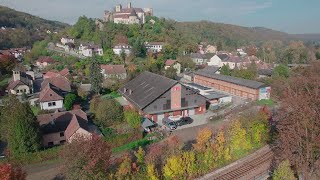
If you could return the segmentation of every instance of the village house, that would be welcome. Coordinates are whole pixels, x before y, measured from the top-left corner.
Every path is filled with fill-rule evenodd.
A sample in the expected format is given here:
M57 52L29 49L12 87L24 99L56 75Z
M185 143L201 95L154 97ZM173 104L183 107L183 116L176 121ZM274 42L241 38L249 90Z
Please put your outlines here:
M111 11L105 11L104 14L104 21L107 22L113 22L117 24L144 24L146 21L146 16L152 16L153 14L153 9L151 8L143 8L145 9L139 8L133 8L131 2L129 2L127 6L127 8L123 8L121 4L117 5L116 6L114 10L110 12Z
M94 55L95 54L101 56L103 56L103 51L102 47L99 46L94 44L95 43L81 43L79 47L79 54L80 54L86 57L93 57Z
M227 65L231 68L229 69L234 69L235 67L239 67L238 68L242 66L242 61L240 57L226 54L219 54L214 56L207 62L208 66L212 66L221 67L225 65Z
M183 85L177 81L152 73L146 71L141 74L126 84L121 88L118 91L128 102L132 108L139 110L140 114L146 117L151 119L161 125L163 118L171 116L181 116L186 117L197 114L202 114L206 112L206 99L202 96L197 94L197 92Z
M71 111L60 112L58 111L54 113L38 115L37 120L40 126L40 130L42 135L42 145L45 147L50 147L63 144L72 142L73 139L78 138L90 138L94 132L93 128L89 126L87 117L86 113L81 110L75 110Z
M75 42L74 38L73 38L66 36L67 37L62 37L61 39L61 43L64 45L69 44L67 43L71 43L74 44Z
M128 57L130 55L132 51L132 47L129 45L124 43L120 43L116 45L113 47L113 50L114 54L118 55L120 56L123 51Z
M156 53L158 53L162 51L164 44L163 42L145 42L144 44L146 48L149 52Z
M39 97L40 107L43 110L50 110L63 109L63 102L65 95L71 92L71 86L69 80L65 77L58 75L58 76L45 79L44 80L41 85L41 89Z
M55 63L55 60L48 56L42 56L41 58L40 56L36 62L36 65L41 69L45 68L46 67Z
M34 93L33 92L33 86L34 76L34 72L31 71L23 72L18 68L15 68L13 71L13 79L9 84L7 87L6 91L10 94L19 95L26 94L26 95Z
M106 79L110 78L114 78L123 80L127 78L127 73L125 68L124 65L101 65L101 70L102 70L101 72L104 78Z
M198 71L195 74L194 79L194 83L204 86L213 88L233 95L252 100L257 100L268 99L270 98L271 88L263 83L255 81L243 79L235 77L222 75L207 71L206 72Z
M190 56L193 61L196 65L205 65L209 59L207 55L206 54L196 53L192 53Z
M25 53L30 51L29 49L25 48L9 48L11 49L4 50L0 50L0 53L4 55L12 56L16 59L20 61L22 60L23 56Z
M45 79L52 78L56 77L60 75L66 77L70 74L69 71L69 69L67 68L65 68L59 72L51 71L49 71L43 74L43 78Z
M258 75L260 79L263 78L268 78L269 77L270 78L271 77L273 73L273 69L258 69Z
M180 74L181 72L181 64L175 60L169 60L171 59L167 60L166 60L165 64L165 68L164 66L165 70L166 70L171 67L173 67L176 71L177 74Z

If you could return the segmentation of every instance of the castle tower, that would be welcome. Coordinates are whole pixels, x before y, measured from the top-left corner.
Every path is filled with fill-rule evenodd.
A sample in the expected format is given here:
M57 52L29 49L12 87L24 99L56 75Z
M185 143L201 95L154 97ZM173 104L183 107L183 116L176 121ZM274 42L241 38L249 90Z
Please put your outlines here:
M122 5L120 4L118 5L116 5L115 11L118 12L120 12L122 9Z
M132 8L132 6L131 2L129 2L127 7L128 9Z
M16 69L15 69L13 71L13 77L14 81L16 81L20 80L20 70Z

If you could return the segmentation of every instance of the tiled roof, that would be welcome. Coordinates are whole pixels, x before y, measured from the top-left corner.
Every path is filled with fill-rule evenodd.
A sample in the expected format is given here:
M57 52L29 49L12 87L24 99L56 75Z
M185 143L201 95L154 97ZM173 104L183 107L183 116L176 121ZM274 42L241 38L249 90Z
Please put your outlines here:
M260 75L272 76L273 72L273 70L271 69L259 69L258 72L259 76Z
M49 78L53 78L58 76L58 73L51 71L49 71L45 73L44 76L45 79Z
M121 74L126 73L126 69L125 69L124 65L101 65L101 69L106 71L104 72L107 74Z
M44 80L41 86L42 86L42 88L46 86L50 83L51 84L57 88L58 88L63 91L68 92L72 91L71 90L71 86L69 80L65 77L64 77L59 74L58 75L58 76L50 78L44 79Z
M69 74L69 69L67 68L65 68L59 72L60 75L65 76Z
M38 58L37 62L41 63L48 62L46 63L51 63L51 64L55 62L55 60L50 57L46 56L43 56Z
M73 114L72 118L66 130L65 129L65 133L66 139L68 139L80 128L85 129L83 130L89 131L88 123L87 120L83 120L83 119L77 117L77 115Z
M27 85L28 87L28 84L26 84L19 80L15 81L11 81L7 87L7 90L9 90L13 89L19 85Z
M249 80L239 78L230 76L222 75L213 73L205 72L198 72L200 71L194 73L197 75L198 75L214 79L227 82L234 84L251 88L256 89L258 89L264 86L265 86L265 84L260 82Z
M173 86L178 83L177 81L152 73L146 71L141 74L126 84L121 88L117 91L121 94L128 100L134 104L140 109L144 108L151 103L168 90Z
M202 59L210 59L204 54L196 53L192 53L190 56L191 58Z
M169 59L167 61L166 59L165 65L167 66L171 66L177 61Z
M45 86L46 87L42 89L40 93L39 101L41 102L45 102L54 101L63 100L63 98L60 91L53 86L49 83Z
M81 123L79 123L81 126L88 121L86 113L79 109L79 110L68 111L62 112L57 112L49 114L38 115L37 117L37 121L38 121L41 128L40 128L43 133L46 134L64 131L67 130L68 127L70 123L74 117L75 116L78 121L81 121Z

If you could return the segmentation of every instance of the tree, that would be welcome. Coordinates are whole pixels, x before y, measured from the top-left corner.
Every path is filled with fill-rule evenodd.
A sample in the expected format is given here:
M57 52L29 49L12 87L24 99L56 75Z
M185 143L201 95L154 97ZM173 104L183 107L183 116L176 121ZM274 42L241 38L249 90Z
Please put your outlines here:
M68 93L65 98L64 101L64 105L67 111L71 110L73 108L73 104L74 104L77 98L77 97L76 95L72 93Z
M185 69L194 70L196 66L196 64L190 57L184 56L180 56L182 57L178 57L177 60L181 65L182 70L185 71Z
M221 41L218 41L217 46L217 51L222 51L223 50L223 46Z
M182 178L185 172L185 168L184 163L180 155L172 155L171 157L167 158L166 162L163 168L163 175L165 178L166 179L178 179Z
M278 66L274 68L273 73L273 77L277 77L288 78L290 74L290 71L288 67L284 65L278 65Z
M40 147L41 141L39 130L39 125L31 109L29 104L24 103L20 103L16 98L12 96L4 103L5 105L2 112L1 116L2 120L2 126L6 128L8 133L7 136L8 143L10 152L15 156L24 153L33 152L37 151Z
M111 150L109 144L100 137L95 135L94 135L89 139L81 137L73 139L72 142L64 146L61 152L63 163L67 177L71 179L90 179L99 176L107 176L107 170L110 164Z
M97 94L99 94L101 90L102 82L102 78L101 69L99 64L97 60L92 58L90 62L90 81L92 86L91 87L91 91L92 91Z
M230 153L232 157L232 158L237 159L239 158L247 152L247 150L251 148L251 146L247 139L246 138L246 130L241 127L241 122L238 120L237 120L233 122L232 123L228 130L229 142Z
M186 151L188 152L183 152L182 157L184 162L186 174L187 174L192 178L196 176L197 172L196 155L194 151Z
M231 70L228 64L226 65L224 64L221 68L220 73L223 75L231 76Z
M0 75L8 74L12 73L12 71L16 65L17 63L14 57L13 56L3 55L2 57L1 55L0 62Z
M135 155L137 159L137 163L141 165L142 164L144 164L145 152L141 146L139 146L139 148L135 153L134 151L134 155Z
M122 49L120 53L120 57L122 61L123 64L126 64L126 56L127 56L124 50Z
M160 179L157 177L159 177L157 172L155 168L155 165L151 163L149 164L147 164L147 175L148 179L152 180L156 180Z
M118 179L130 179L129 177L131 176L132 172L131 164L132 162L129 154L125 154L122 158L122 161L117 171L116 175Z
M294 180L296 179L294 175L294 173L291 168L290 166L290 162L287 160L283 161L282 161L279 165L275 171L273 175L273 180Z
M165 76L171 79L175 79L177 75L177 70L172 66L168 68L165 70Z
M215 140L213 144L214 151L217 164L220 165L224 164L225 162L230 160L231 159L230 152L229 148L226 146L226 142L225 138L224 133L223 131L219 131L219 132L215 138Z
M304 176L305 179L319 179L320 169L319 160L320 162L320 152L315 150L320 148L320 133L319 112L320 96L319 92L320 86L320 78L319 74L320 70L320 64L318 61L307 68L301 69L293 75L286 82L281 81L280 87L274 87L282 89L282 93L276 98L281 100L281 104L278 110L276 119L278 119L276 127L278 134L276 141L275 156L280 161L288 159L293 167L295 167L297 174Z
M3 180L25 180L26 178L26 173L19 167L14 167L13 165L9 164L0 164L0 179Z
M94 120L98 125L103 127L104 128L120 122L123 121L123 109L121 105L116 101L113 99L105 100L104 98L99 104L94 113L95 113L95 120Z
M320 58L320 52L319 51L315 53L316 59L319 60Z
M206 150L209 145L210 147L210 142L212 135L212 131L208 128L204 128L199 131L196 139L196 143L194 144L193 145L193 146L197 151L202 152Z
M124 116L127 122L131 127L136 129L140 127L141 123L141 117L139 113L137 111L133 110L127 110L124 112Z

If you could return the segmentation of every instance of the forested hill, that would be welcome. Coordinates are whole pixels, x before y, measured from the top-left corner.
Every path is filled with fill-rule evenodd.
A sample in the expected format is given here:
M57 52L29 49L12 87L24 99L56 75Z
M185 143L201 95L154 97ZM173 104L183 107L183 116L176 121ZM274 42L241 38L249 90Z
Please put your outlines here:
M47 34L47 30L50 30L51 32L58 31L67 27L68 25L64 23L42 19L42 18L8 8L9 7L0 6L0 28L5 27L2 29L0 29L0 49L15 47L30 46L36 41L46 38Z
M189 35L191 38L195 38L199 41L207 41L211 42L211 41L215 42L220 40L225 42L234 47L234 43L240 43L240 44L248 42L257 42L271 40L280 40L285 41L290 39L289 34L269 29L260 27L251 28L227 24L220 23L216 23L205 21L198 22L177 22L177 28L182 32Z

